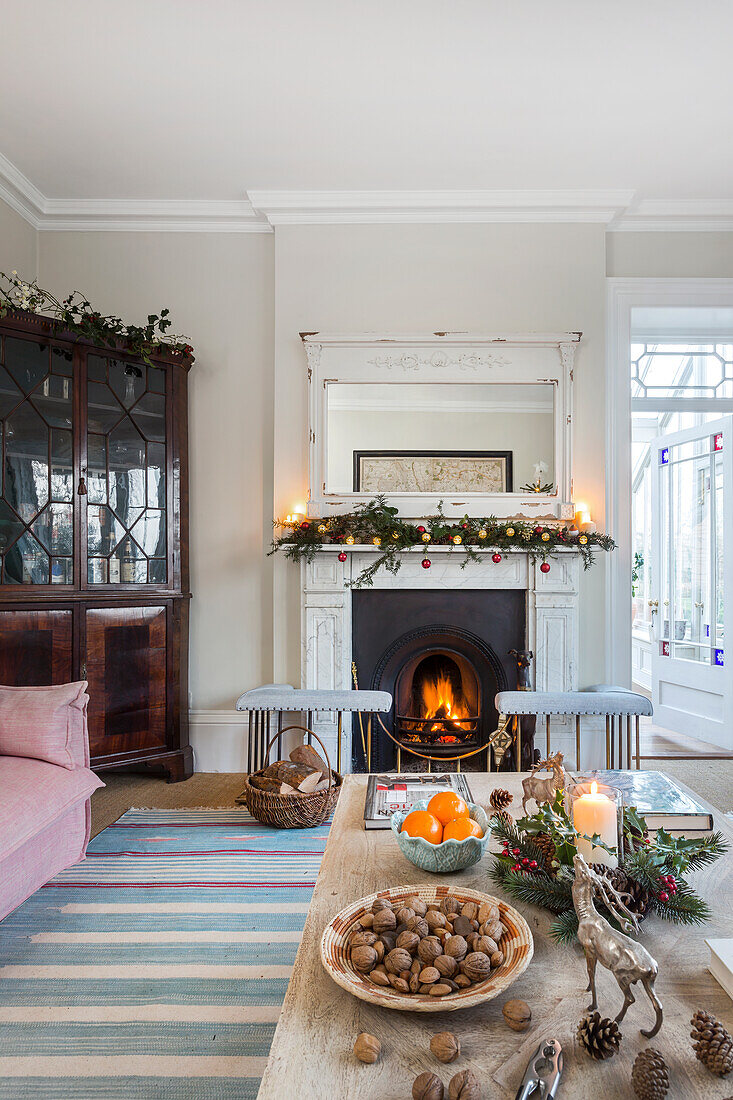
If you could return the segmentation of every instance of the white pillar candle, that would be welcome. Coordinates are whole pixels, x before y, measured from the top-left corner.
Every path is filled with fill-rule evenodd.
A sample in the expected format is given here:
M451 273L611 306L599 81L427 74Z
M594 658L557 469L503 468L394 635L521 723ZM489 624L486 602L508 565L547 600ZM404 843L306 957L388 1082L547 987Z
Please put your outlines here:
M594 781L591 785L591 790L573 801L573 823L576 830L580 835L577 840L577 850L589 865L593 863L601 863L614 868L618 866L617 852L618 838L617 809L614 801L598 791L598 784ZM611 853L583 838L583 835L591 837L597 834L605 845L613 849Z

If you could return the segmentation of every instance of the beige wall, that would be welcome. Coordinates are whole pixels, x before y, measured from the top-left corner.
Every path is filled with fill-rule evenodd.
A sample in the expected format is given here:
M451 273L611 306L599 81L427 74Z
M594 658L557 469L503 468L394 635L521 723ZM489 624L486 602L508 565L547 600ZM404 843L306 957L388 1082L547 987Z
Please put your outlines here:
M576 423L576 496L590 503L594 516L602 525L604 497L604 377L605 233L601 225L519 225L407 226L278 226L275 239L275 381L278 403L275 460L275 513L284 516L307 491L306 369L299 331L407 331L460 330L513 332L583 330L575 373ZM300 674L299 574L291 564L278 559L275 571L275 679L298 683ZM604 632L602 628L605 563L582 577L581 685L604 679Z
M20 276L28 280L35 278L37 271L37 233L27 222L4 202L0 199L0 271L10 274L13 270L17 270Z
M690 233L686 232L652 233L619 232L607 234L607 276L612 277L709 277L733 277L733 233Z
M271 679L272 627L271 596L271 560L265 556L271 537L272 465L272 235L255 234L42 233L39 282L57 295L79 287L102 312L114 312L131 321L168 306L176 331L184 331L195 347L196 361L190 374L191 618L190 683L193 710L232 709L240 691Z

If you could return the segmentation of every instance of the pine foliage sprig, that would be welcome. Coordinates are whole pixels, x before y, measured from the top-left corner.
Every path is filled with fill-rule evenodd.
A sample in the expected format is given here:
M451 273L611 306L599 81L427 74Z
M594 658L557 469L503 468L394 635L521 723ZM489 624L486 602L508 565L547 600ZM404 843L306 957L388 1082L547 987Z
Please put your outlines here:
M551 912L561 914L572 906L571 883L564 878L553 878L543 873L535 875L514 871L504 863L499 872L495 866L490 873L492 878L500 885L515 899L525 904L547 909Z

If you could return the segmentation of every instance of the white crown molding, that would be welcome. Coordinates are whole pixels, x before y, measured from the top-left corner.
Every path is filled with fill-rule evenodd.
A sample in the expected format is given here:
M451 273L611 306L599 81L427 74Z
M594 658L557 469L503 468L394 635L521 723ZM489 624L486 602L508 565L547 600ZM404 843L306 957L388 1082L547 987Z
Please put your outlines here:
M0 152L0 197L17 213L36 229L39 229L46 197Z
M474 190L470 191L254 191L247 192L253 208L265 216L271 225L300 224L456 224L538 222L595 222L605 224L618 217L633 201L634 191L583 190L501 191Z
M625 212L607 227L609 232L733 232L733 202L698 202L692 201L686 202L643 200Z

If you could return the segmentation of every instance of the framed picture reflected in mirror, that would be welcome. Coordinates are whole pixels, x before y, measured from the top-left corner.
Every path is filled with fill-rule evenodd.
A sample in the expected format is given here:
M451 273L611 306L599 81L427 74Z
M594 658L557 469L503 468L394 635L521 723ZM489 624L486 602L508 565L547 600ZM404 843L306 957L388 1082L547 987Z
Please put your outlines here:
M378 493L504 493L513 491L512 451L460 450L354 450L353 455L353 492Z

